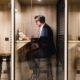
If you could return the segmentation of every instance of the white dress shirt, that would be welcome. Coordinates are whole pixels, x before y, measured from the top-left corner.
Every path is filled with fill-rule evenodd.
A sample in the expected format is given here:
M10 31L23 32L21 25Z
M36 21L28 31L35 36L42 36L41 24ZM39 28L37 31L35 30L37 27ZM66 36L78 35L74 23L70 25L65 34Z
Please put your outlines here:
M45 24L43 24L40 28L40 36L41 34L42 29Z

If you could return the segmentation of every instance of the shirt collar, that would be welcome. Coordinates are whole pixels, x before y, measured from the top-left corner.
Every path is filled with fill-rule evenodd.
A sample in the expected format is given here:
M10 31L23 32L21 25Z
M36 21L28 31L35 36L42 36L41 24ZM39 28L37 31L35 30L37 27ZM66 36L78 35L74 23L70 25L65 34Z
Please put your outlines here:
M41 34L42 29L45 24L45 22L40 28L40 36Z
M40 27L42 28L45 24L45 23Z

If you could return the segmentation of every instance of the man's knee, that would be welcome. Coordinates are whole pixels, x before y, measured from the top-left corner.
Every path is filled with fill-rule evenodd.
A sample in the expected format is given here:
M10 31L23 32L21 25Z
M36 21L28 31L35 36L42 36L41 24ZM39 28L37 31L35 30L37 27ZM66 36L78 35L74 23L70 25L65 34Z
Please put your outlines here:
M31 58L31 52L30 51L26 53L26 60L30 60Z

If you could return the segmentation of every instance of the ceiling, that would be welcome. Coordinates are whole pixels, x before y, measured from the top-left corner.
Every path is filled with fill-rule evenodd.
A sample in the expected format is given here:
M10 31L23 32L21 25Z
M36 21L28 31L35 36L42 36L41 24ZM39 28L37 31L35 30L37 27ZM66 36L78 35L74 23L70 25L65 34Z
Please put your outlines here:
M56 4L58 0L42 0L40 1L36 0L32 0L32 4ZM19 0L21 4L31 4L31 0Z
M12 0L0 0L0 4L6 4L10 2Z

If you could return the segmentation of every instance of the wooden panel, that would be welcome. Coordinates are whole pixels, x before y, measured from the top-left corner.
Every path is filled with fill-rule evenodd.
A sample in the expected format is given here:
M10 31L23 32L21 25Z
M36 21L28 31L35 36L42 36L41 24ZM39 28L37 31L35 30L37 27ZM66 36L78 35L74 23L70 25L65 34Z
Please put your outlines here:
M9 9L7 5L0 5L0 53L5 53L3 54L8 53L10 53L10 28L11 24L10 26L11 18L10 13L11 15L10 11L10 7ZM5 37L8 37L9 39L9 41L5 41Z
M56 4L58 0L42 0L40 1L36 0L32 0L32 4ZM31 4L31 0L19 0L21 4Z
M16 30L15 31L16 39L18 39L18 33L17 32L19 31L17 31L19 28L22 29L21 26L21 6L19 1L17 0L15 2L15 9L19 10L17 11L15 11L15 28Z
M80 37L80 5L69 5L69 9L68 14L69 12L68 21L68 36L70 40L78 40L78 37Z
M36 24L34 18L34 16L41 14L45 16L46 18L46 23L51 26L52 29L54 33L54 39L56 35L56 5L33 5L32 10L30 5L22 5L21 8L22 9L21 12L22 13L16 12L16 26L17 24L16 29L16 35L17 33L17 29L20 28L23 32L25 34L29 36L29 35L33 35L38 36L39 34L39 28Z
M0 0L0 4L7 4L12 0Z
M19 1L17 0L15 0L15 9L19 10L17 11L20 12L21 10L21 6Z
M69 4L80 4L80 0L68 0Z
M80 74L77 73L77 71L80 71L80 43L77 44L76 42L77 45L73 47L73 48L68 51L68 80L79 80L80 76ZM74 44L74 42L72 43L69 45Z
M74 48L68 51L68 80L75 80L76 76L75 65L76 52L75 46Z

